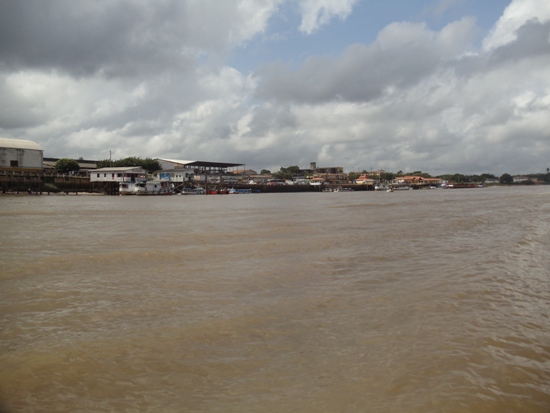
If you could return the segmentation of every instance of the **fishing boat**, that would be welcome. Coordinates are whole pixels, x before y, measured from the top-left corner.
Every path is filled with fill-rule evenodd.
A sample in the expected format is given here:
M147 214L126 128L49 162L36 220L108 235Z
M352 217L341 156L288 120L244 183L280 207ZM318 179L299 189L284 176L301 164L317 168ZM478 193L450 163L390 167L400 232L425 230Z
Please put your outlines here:
M182 188L180 195L201 195L205 194L205 190L202 188L198 187L196 188Z
M221 195L230 193L230 191L226 188L221 188L215 189L215 188L213 189L209 189L206 193L206 194L211 195Z

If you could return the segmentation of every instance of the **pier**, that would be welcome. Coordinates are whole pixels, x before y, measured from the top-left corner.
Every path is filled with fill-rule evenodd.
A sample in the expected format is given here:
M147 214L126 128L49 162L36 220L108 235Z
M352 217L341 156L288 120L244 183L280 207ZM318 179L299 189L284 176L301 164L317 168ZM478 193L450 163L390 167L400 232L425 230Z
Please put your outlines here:
M0 173L0 186L3 194L12 193L18 194L23 193L38 194L38 195L54 193L76 193L102 193L110 195L118 195L118 182L90 182L89 177L75 176L67 174L52 174L32 172L23 172L5 171Z

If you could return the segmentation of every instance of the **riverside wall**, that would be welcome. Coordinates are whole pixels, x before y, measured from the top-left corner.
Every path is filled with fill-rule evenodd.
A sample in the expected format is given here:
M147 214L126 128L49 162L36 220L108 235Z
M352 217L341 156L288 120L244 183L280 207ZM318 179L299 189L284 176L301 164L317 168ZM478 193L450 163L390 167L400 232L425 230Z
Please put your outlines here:
M68 175L49 174L30 172L17 172L5 171L0 173L0 186L2 194L13 193L17 194L22 193L42 194L57 193L77 193L81 192L90 193L118 194L118 182L93 182L87 177Z

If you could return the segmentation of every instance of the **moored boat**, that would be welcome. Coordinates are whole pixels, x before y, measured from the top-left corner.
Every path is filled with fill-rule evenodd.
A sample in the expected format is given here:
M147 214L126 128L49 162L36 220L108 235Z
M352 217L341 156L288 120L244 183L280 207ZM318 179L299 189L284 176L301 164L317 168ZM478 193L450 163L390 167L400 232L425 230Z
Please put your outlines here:
M168 181L140 181L138 182L119 182L119 195L173 195L172 184Z
M230 191L226 188L219 188L217 189L209 189L206 193L206 194L211 195L221 195L230 193Z
M205 194L205 190L202 188L198 187L196 188L182 188L180 195L201 195Z
M249 194L252 192L251 189L238 189L232 188L230 189L229 190L229 194Z
M173 195L172 184L168 181L145 181L143 182L137 182L134 187L136 195Z
M483 187L483 185L480 185L476 183L450 183L452 184L448 184L447 188L453 189L472 188L476 188Z
M135 183L133 182L120 182L119 185L119 194L122 195L134 195L135 193Z

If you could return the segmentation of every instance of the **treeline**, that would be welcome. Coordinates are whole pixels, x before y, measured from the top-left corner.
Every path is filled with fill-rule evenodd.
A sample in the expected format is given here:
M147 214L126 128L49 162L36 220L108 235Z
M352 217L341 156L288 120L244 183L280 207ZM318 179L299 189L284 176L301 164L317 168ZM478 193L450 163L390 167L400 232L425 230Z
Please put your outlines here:
M513 177L510 173L505 173L498 177L496 175L488 173L469 175L460 174L456 173L457 174L444 174L436 176L436 178L440 178L447 181L455 183L484 183L487 181L497 181L502 184L510 184L515 183ZM521 175L526 177L527 179L516 183L522 185L534 185L535 181L544 182L550 185L550 172L545 173L529 174ZM394 177L403 176L399 174L388 174ZM421 176L426 177L432 177L428 174L422 173ZM420 175L416 173L409 173L403 175Z
M394 173L385 171L380 173L376 172L363 170L362 172L354 172L348 173L348 179L352 181L362 175L366 175L374 179L379 179L383 181L390 181L401 176L421 176L425 178L440 178L447 181L455 183L484 183L487 181L497 181L503 184L511 184L515 182L511 174L505 173L498 177L496 175L488 173L470 175L466 175L457 173L453 174L444 174L436 176L420 171L407 172L399 171ZM105 159L97 162L97 168L114 167L141 167L150 173L153 173L161 169L159 162L151 158L143 158L134 156L116 160ZM273 173L269 170L265 169L261 169L261 174L271 174L273 178L280 179L291 179L307 175L312 171L305 169L301 169L297 166L289 166L287 167L281 167L279 171ZM78 160L64 158L58 160L55 165L56 170L61 173L65 173L79 170ZM535 181L544 182L550 185L550 168L546 168L546 173L529 174L523 175L529 179L518 182L516 184L528 185L535 184Z
M347 174L350 181L354 180L362 175L366 175L374 179L379 179L383 181L390 181L401 176L420 176L426 178L438 178L455 183L484 183L487 181L497 181L503 184L511 184L515 182L511 174L505 173L500 176L488 173L469 175L461 174L457 173L453 174L444 174L436 176L432 176L428 173L420 171L407 172L399 171L394 173L385 171L380 173L376 172L363 170L362 172L352 172ZM308 174L312 171L300 169L297 165L296 166L281 167L279 171L272 173L268 170L262 170L260 174L270 174L277 179L290 179ZM516 183L523 185L530 185L535 184L535 181L544 182L550 185L550 168L547 168L546 173L530 174L523 175L529 179Z
M143 159L139 157L128 157L123 159L115 160L106 159L97 162L97 168L118 167L141 167L146 170L150 173L152 173L161 169L161 167L158 161L151 158L147 158Z

